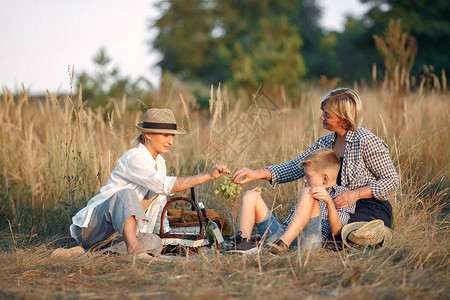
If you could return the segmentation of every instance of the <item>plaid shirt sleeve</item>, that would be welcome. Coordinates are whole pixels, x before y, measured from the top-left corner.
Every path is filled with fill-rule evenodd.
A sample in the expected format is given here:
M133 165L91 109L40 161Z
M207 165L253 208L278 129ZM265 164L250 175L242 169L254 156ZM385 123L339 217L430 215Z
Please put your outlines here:
M367 145L364 157L365 164L375 177L377 180L369 182L372 191L373 197L380 200L388 200L388 194L390 193L399 187L399 179L396 171L390 156L388 147L386 143L380 139L376 138L375 141L370 140Z
M300 162L308 155L315 150L325 148L331 148L334 135L334 133L322 137L317 140L314 144L303 153L294 159L290 161L274 166L270 166L266 167L271 173L272 177L270 181L269 181L274 189L279 183L285 183L297 180L301 178L305 175L303 168L299 167Z
M347 143L341 175L342 185L349 188L351 191L365 186L370 186L374 198L383 201L387 201L389 193L399 187L399 179L394 166L390 158L389 150L387 144L381 139L366 129L360 128L356 131L348 131L346 139Z

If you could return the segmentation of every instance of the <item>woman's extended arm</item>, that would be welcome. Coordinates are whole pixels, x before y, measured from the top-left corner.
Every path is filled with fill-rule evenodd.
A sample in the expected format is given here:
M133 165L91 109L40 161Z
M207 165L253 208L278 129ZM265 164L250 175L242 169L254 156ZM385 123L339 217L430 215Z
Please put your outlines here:
M177 177L170 193L174 193L186 190L190 188L198 185L210 180L215 179L223 175L230 173L227 167L223 165L216 165L210 172L186 177Z
M269 166L264 169L256 170L252 170L247 168L243 168L237 171L233 176L232 181L239 184L247 183L259 179L269 180L272 186L275 187L279 183L285 183L297 180L304 176L304 171L299 167L299 163L310 153L315 150L323 148L331 148L331 141L334 133L320 138L310 147L303 153L294 159L290 161L274 166Z
M245 167L241 169L240 169L233 175L232 180L234 182L238 184L243 184L254 181L255 180L261 179L270 180L272 176L271 172L267 169L253 170Z

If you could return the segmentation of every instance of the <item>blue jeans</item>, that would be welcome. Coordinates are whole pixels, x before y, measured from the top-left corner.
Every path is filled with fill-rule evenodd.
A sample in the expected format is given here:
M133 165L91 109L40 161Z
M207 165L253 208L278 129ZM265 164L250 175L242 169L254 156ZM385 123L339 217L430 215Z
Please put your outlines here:
M321 223L321 217L320 215L312 217L302 231L298 236L291 244L289 248L293 249L299 246L303 250L310 248L320 248L322 244ZM265 220L255 223L259 233L264 239L265 236L264 243L273 243L277 240L282 236L286 229L278 223L278 222L271 212L269 212Z

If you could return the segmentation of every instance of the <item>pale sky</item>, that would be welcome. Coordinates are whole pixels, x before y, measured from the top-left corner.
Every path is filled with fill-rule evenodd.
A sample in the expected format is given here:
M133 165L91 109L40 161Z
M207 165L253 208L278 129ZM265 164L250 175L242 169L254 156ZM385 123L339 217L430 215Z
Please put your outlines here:
M152 67L158 59L158 53L151 50L147 44L156 33L148 30L150 22L158 17L158 11L152 6L157 0L4 0L0 0L0 86L5 86L13 92L20 91L23 85L32 93L44 93L46 89L55 94L69 91L70 85L68 66L75 68L75 75L83 71L93 72L92 58L101 47L105 47L113 65L118 67L123 75L136 79L140 76L148 78L155 84L159 83L160 70ZM345 15L350 14L357 16L362 15L366 9L358 0L319 0L318 3L324 8L321 23L326 28L332 30L343 30Z

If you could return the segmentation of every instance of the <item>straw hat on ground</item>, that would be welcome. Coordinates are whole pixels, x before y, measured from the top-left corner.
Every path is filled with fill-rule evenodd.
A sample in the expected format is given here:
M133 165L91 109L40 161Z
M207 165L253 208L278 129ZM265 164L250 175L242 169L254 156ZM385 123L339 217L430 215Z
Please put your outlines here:
M342 228L341 234L344 244L348 247L352 247L356 244L364 247L369 246L375 246L379 245L382 246L390 242L392 238L392 234L390 229L383 224L385 223L381 220L375 220L368 222L356 222L350 223L346 225Z
M137 129L144 133L150 133L173 134L185 134L186 132L184 129L177 126L177 123L172 111L169 109L163 109L153 108L147 110L144 116L144 121L135 125Z

